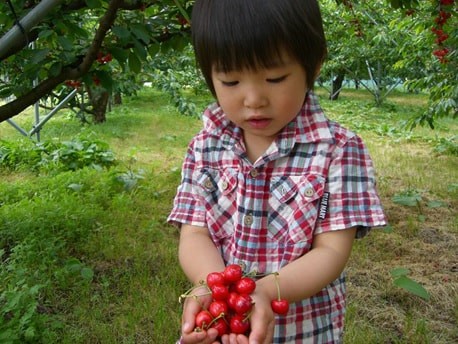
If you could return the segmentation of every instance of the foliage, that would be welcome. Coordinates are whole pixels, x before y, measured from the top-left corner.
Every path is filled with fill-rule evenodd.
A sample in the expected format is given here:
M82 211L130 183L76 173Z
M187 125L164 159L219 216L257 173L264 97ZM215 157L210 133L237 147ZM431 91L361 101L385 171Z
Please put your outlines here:
M85 2L64 2L56 7L41 20L37 26L25 34L26 39L22 36L12 46L1 50L0 79L0 97L9 99L9 103L0 107L0 121L13 117L35 102L50 96L55 88L65 83L70 88L78 88L90 95L83 98L91 102L79 110L93 114L96 122L104 121L106 108L105 99L90 96L94 91L113 93L132 89L149 57L154 55L161 48L178 47L183 40L188 40L189 22L189 8L193 1L181 0L138 1L128 2L109 0L97 0ZM4 34L14 26L15 20L24 16L30 9L31 4L18 0L13 0L14 16L6 2L0 3L0 34Z
M456 134L455 136L448 138L439 138L437 143L435 147L435 151L440 154L448 154L453 156L458 157L458 137Z
M108 144L99 140L94 140L84 137L80 137L68 141L58 142L40 142L36 143L31 140L19 140L15 142L0 141L0 167L7 168L13 170L29 170L36 171L53 169L63 171L80 169L88 166L98 169L114 165L116 161L113 152L109 149Z
M77 258L72 256L81 249L93 230L97 229L97 223L104 218L105 208L110 202L114 183L106 179L97 181L99 172L92 169L84 169L79 172L62 172L53 178L41 179L39 183L27 182L20 185L1 185L2 191L0 198L0 250L2 254L0 268L0 277L3 282L0 286L0 331L3 337L1 342L16 343L32 342L41 343L56 341L55 333L61 326L59 319L51 316L53 310L46 300L51 287L65 289L83 287L92 280L92 270ZM78 192L69 187L69 180L85 186ZM96 190L104 191L92 194Z
M390 271L393 278L393 283L397 286L404 289L409 292L426 300L430 300L430 295L425 289L422 285L407 276L411 272L405 268L397 268Z
M429 106L427 110L412 117L408 123L411 129L419 124L433 127L436 119L442 117L457 117L458 81L456 71L458 67L457 51L458 41L458 13L453 1L436 0L419 2L415 0L399 1L345 1L336 1L342 5L336 7L334 1L325 1L322 7L329 44L329 60L322 73L324 79L334 78L338 75L346 75L348 79L359 81L371 79L371 83L360 84L372 92L377 104L381 104L395 87L402 85L412 92L427 92L429 96Z
M103 139L116 154L117 163L103 170L86 167L72 171L52 164L38 169L40 173L28 172L40 157L22 167L0 168L0 308L0 342L19 343L146 343L169 344L178 339L181 307L178 302L179 295L188 285L177 262L177 230L165 223L181 173L180 169L187 142L201 127L199 119L182 116L167 103L167 95L147 87L114 111L109 122L92 128L93 132L83 135L77 122L70 125L62 117L50 122L46 132L62 138L53 140L51 150L62 141ZM369 93L364 91L344 90L340 102L327 101L324 90L316 89L326 113L361 135L369 147L378 171L378 187L392 228L391 232L374 229L368 237L355 243L348 270L349 291L345 341L352 343L377 343L385 341L400 343L425 342L448 343L456 337L453 307L457 282L450 265L456 251L456 221L454 213L458 191L454 156L432 151L456 129L456 123L443 119L438 121L435 133L420 127L409 133L398 124L424 105L424 95L395 93L391 102L375 108ZM17 154L24 153L17 161L27 161L27 150L34 142L9 141ZM10 137L9 126L0 126L0 137ZM195 102L207 103L207 95L198 95ZM410 218L414 219L415 230L411 230Z
M426 220L426 215L425 206L429 208L434 208L447 207L448 204L440 200L432 200L426 201L422 194L419 190L411 189L407 189L394 195L392 198L392 202L399 205L416 208L418 213L417 218L419 222L424 223ZM417 229L412 226L413 228L412 232L417 232Z
M187 45L181 53L174 50L158 53L152 60L151 67L147 69L153 85L160 90L165 92L170 95L172 102L181 114L195 116L199 113L196 108L195 103L190 99L184 95L183 91L190 91L195 95L201 94L206 88L203 78L197 70L195 61L191 46Z

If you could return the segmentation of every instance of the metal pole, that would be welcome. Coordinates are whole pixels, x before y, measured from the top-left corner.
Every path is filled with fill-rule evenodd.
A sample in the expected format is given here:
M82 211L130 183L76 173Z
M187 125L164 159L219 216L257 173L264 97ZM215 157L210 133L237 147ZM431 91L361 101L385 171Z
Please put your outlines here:
M40 120L40 114L39 101L38 101L34 103L35 122L35 126L39 124ZM37 142L40 142L40 130L37 130L36 132L36 136ZM33 87L36 87L38 84L38 80L37 77L34 81L33 79ZM35 42L32 42L31 44L31 48L34 49L35 49Z
M58 105L37 124L34 127L30 132L29 135L33 135L38 132L49 119L53 116L72 98L76 95L78 89L74 89L71 93L64 98Z
M23 40L23 35L25 34L21 31L24 30L26 34L49 13L56 6L60 4L64 0L43 0L34 8L22 19L20 20L18 24L13 26L0 40L0 56L3 56L8 50L8 49L19 41Z
M11 125L18 131L23 135L27 137L29 136L27 132L24 130L17 124L12 120L11 119L7 119L7 122Z

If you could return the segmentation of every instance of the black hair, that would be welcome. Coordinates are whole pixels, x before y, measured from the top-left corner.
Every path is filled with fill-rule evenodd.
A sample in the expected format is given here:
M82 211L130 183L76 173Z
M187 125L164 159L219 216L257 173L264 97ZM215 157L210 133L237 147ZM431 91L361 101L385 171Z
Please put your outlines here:
M260 67L268 68L277 65L283 49L303 66L306 74L308 89L312 88L318 71L327 54L326 42L319 5L316 0L196 0L193 10L191 27L193 45L197 63L200 68L210 90L215 95L214 88L211 77L213 67L225 72L247 68L255 70Z

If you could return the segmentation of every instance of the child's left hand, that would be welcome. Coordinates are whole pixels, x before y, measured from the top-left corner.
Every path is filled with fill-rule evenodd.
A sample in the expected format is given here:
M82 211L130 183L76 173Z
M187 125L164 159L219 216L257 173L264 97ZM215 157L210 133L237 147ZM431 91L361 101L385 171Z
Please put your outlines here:
M222 341L223 344L271 344L274 332L275 317L270 304L270 298L258 288L251 296L253 297L254 304L250 318L251 330L249 336L232 334L223 336Z

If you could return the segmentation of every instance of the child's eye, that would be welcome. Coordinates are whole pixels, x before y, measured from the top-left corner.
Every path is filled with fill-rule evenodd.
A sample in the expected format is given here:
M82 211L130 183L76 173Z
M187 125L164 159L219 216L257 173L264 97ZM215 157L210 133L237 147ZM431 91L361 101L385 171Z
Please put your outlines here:
M221 81L221 83L225 86L229 87L236 86L238 83L238 81Z
M267 82L272 83L279 83L283 81L287 78L287 75L282 76L277 78L272 78L266 79Z

